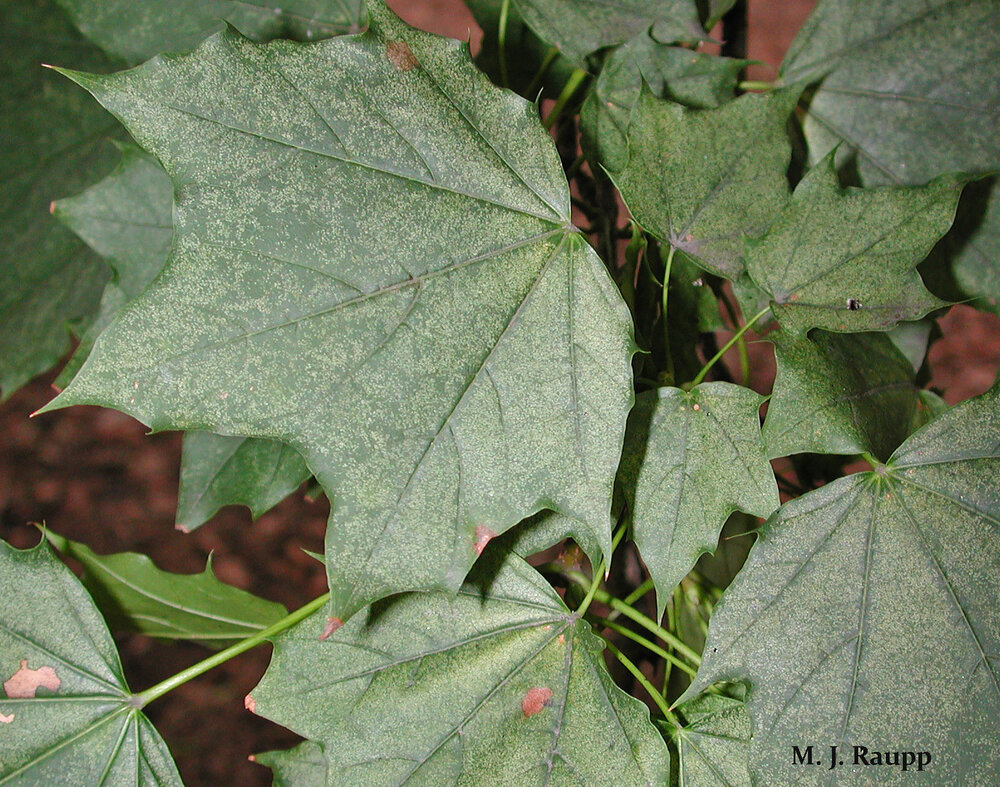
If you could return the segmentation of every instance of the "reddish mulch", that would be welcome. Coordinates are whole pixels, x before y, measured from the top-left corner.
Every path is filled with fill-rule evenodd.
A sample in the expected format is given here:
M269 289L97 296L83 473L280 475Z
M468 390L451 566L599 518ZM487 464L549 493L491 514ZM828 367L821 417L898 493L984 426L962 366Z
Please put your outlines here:
M132 551L147 553L164 569L188 573L201 571L210 552L221 579L294 608L325 590L324 570L301 550L321 551L327 512L326 501L311 503L298 493L252 524L247 510L229 508L188 536L173 529L181 439L175 434L145 435L142 425L114 411L80 407L28 419L29 414L52 398L48 377L26 386L0 408L0 536L23 548L38 541L38 532L25 523L45 522L56 532L86 543L99 552ZM270 772L246 761L251 753L294 744L297 736L244 710L243 698L265 670L270 654L262 648L239 657L151 704L147 712L167 741L188 785L268 785ZM941 321L946 337L931 350L932 385L943 389L950 404L986 390L995 378L1000 358L1000 319L957 306ZM158 643L137 635L118 637L126 673L134 690L141 690L205 657L207 651L195 645ZM751 56L776 64L812 2L761 4L751 3ZM457 0L392 2L411 23L464 39L475 24ZM774 73L762 68L752 76L767 79ZM753 352L769 354L764 346Z

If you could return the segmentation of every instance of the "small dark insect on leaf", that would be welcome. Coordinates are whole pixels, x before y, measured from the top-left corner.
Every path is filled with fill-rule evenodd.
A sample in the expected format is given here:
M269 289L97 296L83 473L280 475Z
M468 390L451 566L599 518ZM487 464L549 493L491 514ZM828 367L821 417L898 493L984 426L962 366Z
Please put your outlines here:
M856 311L860 309L861 305L859 301L853 298L848 298L846 302L847 308L852 311Z

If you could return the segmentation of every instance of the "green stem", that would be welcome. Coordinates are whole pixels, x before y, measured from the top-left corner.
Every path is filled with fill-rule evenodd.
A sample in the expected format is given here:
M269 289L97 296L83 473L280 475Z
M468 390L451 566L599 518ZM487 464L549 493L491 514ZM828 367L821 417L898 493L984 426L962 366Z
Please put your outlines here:
M637 666L616 647L611 643L606 641L606 647L625 667L652 698L663 714L665 718L677 727L681 726L677 718L671 711L665 700L660 693L642 673Z
M739 82L738 85L739 89L743 91L770 91L774 89L774 84L766 81L759 81L749 80Z
M590 588L585 597L576 611L577 614L582 617L586 612L593 600L598 590L606 569L606 560L602 557L591 579ZM626 528L626 521L623 510L619 525L613 537L611 555L616 550L624 535Z
M194 678L260 644L304 619L328 602L331 594L327 593L311 601L265 629L237 643L170 677L134 697L134 704L140 708Z
M598 618L597 622L604 626L641 645L651 652L663 658L669 663L677 667L693 678L696 674L696 669L679 659L671 653L648 639L607 618Z
M664 349L666 362L666 371L670 381L674 382L674 368L669 339L668 308L669 285L672 266L676 248L671 244L664 266L663 281L661 301L661 311L663 326Z
M529 98L537 92L545 75L560 52L556 47L549 48L549 50L535 75L523 94Z
M701 658L697 653L676 636L659 625L654 621L604 590L598 589L594 592L594 600L607 605L632 620L670 645L689 661L694 667L700 666ZM585 587L590 586L590 580L578 572L565 572L566 577Z
M574 96L578 88L588 76L587 72L582 69L577 68L572 72L544 123L544 127L549 130L553 127L561 115L566 106Z
M506 45L506 40L509 12L510 0L503 0L501 6L499 18L497 38L498 44L498 61L502 86L508 89L509 85Z
M770 311L770 306L763 309L740 328L738 332L706 363L698 374L691 383L690 387L696 386L702 382L707 374L711 369L725 354L733 345L737 343L750 328Z
M650 578L645 581L624 599L623 602L630 607L634 605L636 601L648 593L654 586L654 581Z

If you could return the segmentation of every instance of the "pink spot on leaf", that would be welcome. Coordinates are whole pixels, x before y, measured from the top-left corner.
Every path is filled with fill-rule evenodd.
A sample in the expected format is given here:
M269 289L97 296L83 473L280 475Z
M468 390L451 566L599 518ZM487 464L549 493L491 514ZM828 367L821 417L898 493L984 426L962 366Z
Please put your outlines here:
M496 537L496 533L483 525L478 525L475 530L476 540L474 546L477 555L481 555L490 541Z
M15 699L35 698L37 688L45 688L54 692L61 686L61 681L52 667L44 666L34 670L28 668L26 660L21 660L19 669L2 685L8 698Z
M527 691L522 701L522 710L525 717L529 717L538 713L550 704L553 692L548 687L533 687Z

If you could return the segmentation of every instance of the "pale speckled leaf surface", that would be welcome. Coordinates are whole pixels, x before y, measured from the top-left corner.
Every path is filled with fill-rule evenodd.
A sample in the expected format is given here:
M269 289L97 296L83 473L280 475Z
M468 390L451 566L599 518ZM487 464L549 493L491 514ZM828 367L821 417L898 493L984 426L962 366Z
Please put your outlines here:
M722 695L705 694L681 704L677 709L684 719L683 727L669 727L669 732L675 743L678 761L678 787L749 787L753 784L749 771L749 744L751 737L751 723L743 701Z
M73 356L60 373L55 386L64 388L78 371L91 350L96 339L126 303L137 297L157 276L167 261L173 235L173 188L169 177L153 157L133 145L124 145L118 166L104 179L77 196L56 201L53 214L111 264L115 278L106 286L98 314L82 338ZM214 435L207 433L190 433L184 438L176 525L188 532L198 527L224 505L246 504L256 517L280 501L310 475L303 459L294 449L277 441Z
M325 39L335 35L359 31L364 19L365 0L140 0L57 0L75 24L88 38L110 54L135 64L161 53L191 50L212 34L221 31L227 22L251 39L261 41L283 38L305 41Z
M1 0L0 18L4 31L3 56L0 60L0 139L4 140L0 163L0 396L7 396L30 379L51 367L70 347L70 323L86 323L97 310L102 291L109 276L108 267L48 214L51 200L81 190L95 174L111 168L115 151L103 139L118 132L114 119L54 72L41 67L42 62L58 61L70 67L102 71L116 66L88 43L69 24L59 9L49 0Z
M1000 120L1000 6L993 0L897 0L872 4L863 0L823 0L803 27L782 67L785 80L822 78L802 123L813 162L839 144L838 159L856 171L864 184L920 184L945 171L983 172L1000 168L1000 136L995 132ZM979 298L974 305L995 311L1000 292L1000 200L995 189L984 214L982 204L961 205L958 223L970 225L959 246L946 249L953 257L955 277L964 294Z
M657 40L667 42L681 41L690 42L706 39L706 35L700 24L695 0L511 0L527 24L544 40L550 43L571 59L581 63L587 55L605 47L621 44L643 31L650 29Z
M591 633L591 627L568 610L548 583L523 561L512 555L500 566L487 554L459 595L445 592L410 594L379 602L321 641L326 615L318 613L274 639L274 658L260 684L250 694L255 711L323 745L333 784L494 784L539 785L588 784L663 785L667 782L669 757L664 742L650 722L647 708L615 686L605 668L600 640Z
M184 437L176 521L177 527L188 533L209 520L221 507L238 504L247 506L255 519L296 490L311 474L301 454L289 445L276 440L218 435L206 432L187 432Z
M258 633L286 615L287 611L281 604L264 599L219 580L210 564L200 574L179 574L159 569L146 555L130 552L98 555L84 545L47 530L44 535L59 552L78 561L84 568L82 580L112 630L137 632L160 639L192 641L214 647L222 647Z
M0 783L6 785L169 785L179 787L182 783L166 746L150 722L132 703L112 636L85 589L43 541L33 549L18 550L0 541L0 677L5 684L0 694Z
M622 170L610 173L633 217L646 230L679 249L706 270L734 280L743 272L743 236L762 234L788 199L787 169L791 154L785 124L798 95L793 91L746 95L715 109L691 109L658 98L644 88L638 100L628 133L629 160Z
M598 258L569 222L569 192L554 149L529 102L495 87L472 65L464 45L412 30L374 3L370 31L309 45L278 42L261 47L226 31L190 55L161 59L111 77L73 76L123 119L137 139L164 163L177 193L174 249L165 271L101 336L83 369L53 406L94 402L119 408L157 429L190 429L282 439L298 448L334 503L325 547L334 616L345 618L375 598L411 589L458 588L486 539L546 507L578 518L605 549L609 546L611 493L631 394L630 358L634 348L628 311Z
M58 200L52 206L53 214L111 266L114 278L105 287L98 312L56 382L57 387L64 387L77 372L89 353L97 336L104 330L124 304L139 294L161 270L169 253L173 232L173 199L171 181L156 160L132 144L120 148L121 157L115 169L105 178L78 195Z
M995 744L1000 736L1000 588L996 569L1000 562L1000 495L996 481L1000 467L1000 387L950 409L908 439L881 470L848 476L785 504L765 526L744 567L715 610L700 672L688 693L693 695L719 679L749 683L747 708L753 722L751 765L757 784L853 784L871 770L853 763L851 749L843 749L845 765L831 772L792 765L788 746L799 741L897 751L931 751L931 768L922 775L893 768L879 769L879 784L995 784L1000 776Z
M809 103L804 125L812 160L817 163L833 148L843 142L841 157L856 155L857 170L866 184L920 184L945 171L981 172L1000 165L1000 141L994 133L1000 114L1000 6L993 0L895 0L885 3L869 3L862 0L824 0L801 31L782 68L784 81L823 79Z
M883 331L901 320L917 319L945 303L926 290L916 268L950 227L965 177L945 174L923 187L902 186L841 190L831 155L808 172L764 237L745 241L747 271L754 282L772 296L772 311L783 328L799 335L814 327L837 332Z
M910 432L919 401L913 366L885 333L836 334L818 330L800 338L780 331L774 337L777 371L763 432L767 455L772 458L807 452L849 455L867 452L884 461L900 445Z
M704 383L687 392L677 388L663 388L640 395L630 415L619 478L632 514L632 535L656 587L659 618L674 586L692 569L702 553L714 551L723 525L735 509L766 518L779 504L777 485L762 444L758 411L763 398L748 388L723 382Z
M272 787L325 787L328 783L328 768L322 746L312 741L305 741L288 750L263 752L253 756L254 762L272 769L273 773Z
M670 100L694 108L712 108L733 99L740 72L750 61L715 56L661 43L646 31L612 51L605 61L595 84L581 109L581 130L585 144L608 169L619 170L628 162L628 132L634 109L640 98L644 83L656 97Z

